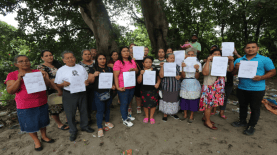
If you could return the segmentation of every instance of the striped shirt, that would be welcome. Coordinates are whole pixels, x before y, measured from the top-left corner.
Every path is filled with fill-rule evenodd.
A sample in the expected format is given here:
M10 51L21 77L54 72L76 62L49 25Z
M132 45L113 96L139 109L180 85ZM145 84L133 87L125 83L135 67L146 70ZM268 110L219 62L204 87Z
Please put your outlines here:
M178 80L174 77L164 77L161 82L161 90L165 90L171 92L179 91L180 90L181 80ZM176 75L180 75L180 66L178 65L176 65Z
M166 62L166 59L163 60L155 59L152 64L152 67L158 69L156 70L160 70L160 63L162 62Z

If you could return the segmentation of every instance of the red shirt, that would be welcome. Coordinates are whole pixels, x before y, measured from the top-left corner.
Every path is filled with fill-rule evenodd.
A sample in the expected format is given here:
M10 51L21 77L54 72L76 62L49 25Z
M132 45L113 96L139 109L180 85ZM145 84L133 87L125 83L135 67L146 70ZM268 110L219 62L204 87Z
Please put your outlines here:
M15 94L16 94L15 101L16 101L17 109L26 109L38 107L43 105L47 104L47 96L46 91L39 92L30 94L28 94L23 80L22 79L20 83L20 87L18 90ZM3 83L7 84L5 83L10 80L15 80L15 82L18 78L18 70L13 72L12 72L8 74L5 82ZM38 70L32 70L32 72L41 72Z

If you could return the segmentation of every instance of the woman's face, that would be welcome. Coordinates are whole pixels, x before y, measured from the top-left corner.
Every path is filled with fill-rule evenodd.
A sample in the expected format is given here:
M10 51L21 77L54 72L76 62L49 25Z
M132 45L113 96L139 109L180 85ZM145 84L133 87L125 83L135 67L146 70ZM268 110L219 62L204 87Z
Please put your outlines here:
M147 58L146 60L145 58L145 62L144 60L143 65L145 69L150 69L152 66L152 60Z
M144 56L147 56L149 52L149 50L146 46L144 49Z
M106 62L106 57L102 55L100 55L97 60L100 67L101 66L105 66Z
M83 60L86 61L90 61L92 56L90 51L86 50L88 51L84 51L82 57Z
M158 54L159 59L160 58L164 58L165 57L165 53L163 49L159 49Z
M22 56L17 58L17 63L15 63L15 66L19 68L17 69L21 69L26 70L30 69L31 64L30 63L29 59L25 56Z
M187 54L187 57L196 57L196 56L193 51L189 51Z
M113 52L112 56L111 56L114 62L115 61L118 59L118 53L117 52Z
M170 48L168 49L167 50L166 54L173 53L172 49Z
M220 51L216 51L211 55L214 56L221 56L221 55Z
M41 57L44 62L52 63L53 61L53 56L51 52L47 51L43 53L43 57Z
M171 55L167 58L167 62L174 62L175 60L175 56L173 55Z
M133 53L133 46L135 45L130 45L129 50L129 51Z
M130 57L130 53L128 49L129 48L123 48L121 52L122 59L123 58L128 59L129 55Z

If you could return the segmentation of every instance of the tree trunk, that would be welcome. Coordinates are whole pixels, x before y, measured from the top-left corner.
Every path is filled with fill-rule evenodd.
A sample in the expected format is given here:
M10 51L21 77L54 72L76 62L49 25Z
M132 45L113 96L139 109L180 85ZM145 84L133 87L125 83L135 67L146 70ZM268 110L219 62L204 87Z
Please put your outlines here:
M167 46L168 48L167 42L168 24L167 19L164 12L162 5L162 0L141 0L142 12L145 19L145 23L146 27L151 43L151 44L153 51L152 53L155 54L153 53L157 54L160 47L166 50Z
M78 5L79 5L82 17L83 18L85 22L93 32L94 33L94 37L96 40L97 51L108 55L108 54L112 52L113 50L118 51L118 46L115 40L117 37L113 31L113 29L109 18L108 13L102 1L103 0L92 0L88 2L83 0L77 0Z

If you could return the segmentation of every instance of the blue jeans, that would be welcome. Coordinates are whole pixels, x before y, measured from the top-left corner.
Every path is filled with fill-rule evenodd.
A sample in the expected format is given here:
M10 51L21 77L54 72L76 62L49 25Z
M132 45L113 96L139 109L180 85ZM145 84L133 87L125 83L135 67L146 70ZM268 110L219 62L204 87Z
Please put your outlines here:
M102 123L103 119L103 115L105 111L105 122L109 122L110 116L110 106L112 102L112 98L109 99L105 101L100 101L99 97L98 97L100 93L99 93L96 91L94 91L95 104L97 109L96 117L97 121L97 124L98 128L103 128Z
M116 91L118 92L118 96L120 100L120 109L123 120L126 120L127 118L128 112L128 108L129 104L133 98L134 94L135 88L131 88L133 89L125 89L125 91Z

